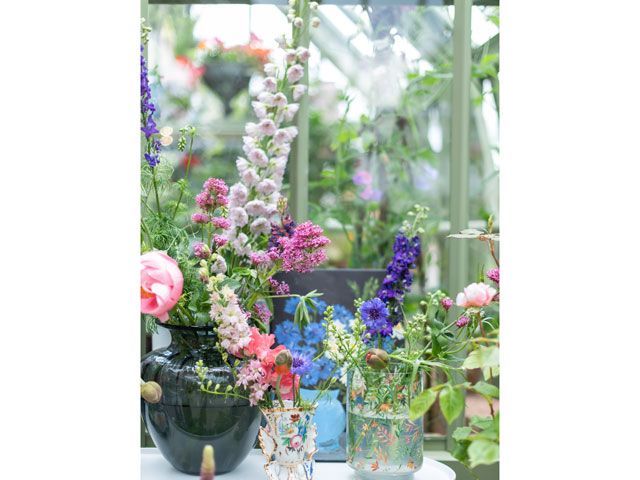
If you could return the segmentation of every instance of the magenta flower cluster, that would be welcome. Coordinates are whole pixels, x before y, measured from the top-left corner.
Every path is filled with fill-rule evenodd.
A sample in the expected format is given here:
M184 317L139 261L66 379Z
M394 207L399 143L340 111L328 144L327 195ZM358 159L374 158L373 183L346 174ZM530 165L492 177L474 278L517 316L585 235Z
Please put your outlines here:
M331 242L327 237L323 235L323 229L309 221L307 221L294 227L293 235L289 237L284 236L278 239L279 246L278 251L282 264L282 270L287 271L296 271L302 273L309 272L327 259L326 252L324 247Z
M289 286L286 282L277 280L270 277L269 282L272 289L276 295L289 295L290 293L290 288Z
M212 223L215 228L223 229L228 228L230 222L227 218L220 216L214 216L214 212L220 207L228 205L228 200L227 196L229 189L223 180L215 178L209 178L204 182L202 191L195 196L195 202L202 211L192 214L191 218L192 222L199 224L205 224Z
M491 269L486 272L486 276L497 284L499 284L500 279L500 275L499 268L494 268L492 269Z

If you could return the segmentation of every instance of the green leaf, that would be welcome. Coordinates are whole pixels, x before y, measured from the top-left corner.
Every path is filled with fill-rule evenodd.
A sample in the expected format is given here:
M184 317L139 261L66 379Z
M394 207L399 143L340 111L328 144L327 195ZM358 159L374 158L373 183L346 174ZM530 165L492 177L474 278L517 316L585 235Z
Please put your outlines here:
M464 395L460 389L453 388L447 384L441 392L439 397L440 407L447 422L450 424L464 411Z
M499 398L499 389L495 386L491 384L481 381L479 381L471 387L472 390L486 397L493 398Z
M452 438L457 441L462 441L467 439L473 432L472 428L470 427L460 427L456 429L452 435Z
M462 364L463 368L470 369L481 368L486 379L487 378L494 377L499 375L499 348L496 346L490 346L488 347L482 346L477 349L472 351Z
M437 398L437 392L430 388L422 392L417 396L413 400L410 406L409 413L410 419L414 420L424 415L435 402Z
M499 460L499 446L496 442L480 439L472 442L467 451L469 458L471 469L481 464L488 465L493 464Z

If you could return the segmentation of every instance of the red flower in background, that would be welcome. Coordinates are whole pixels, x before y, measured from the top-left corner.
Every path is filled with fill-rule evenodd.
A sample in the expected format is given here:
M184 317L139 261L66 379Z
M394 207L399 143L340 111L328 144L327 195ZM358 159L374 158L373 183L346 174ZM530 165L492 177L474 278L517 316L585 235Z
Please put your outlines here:
M189 83L191 87L195 86L200 78L203 74L205 70L205 66L195 66L191 60L187 57L183 55L179 55L175 57L179 65L188 70L189 76Z
M191 158L190 168L197 166L202 164L202 161L199 155L192 153ZM186 168L189 161L189 154L185 153L179 161L179 165L184 168Z

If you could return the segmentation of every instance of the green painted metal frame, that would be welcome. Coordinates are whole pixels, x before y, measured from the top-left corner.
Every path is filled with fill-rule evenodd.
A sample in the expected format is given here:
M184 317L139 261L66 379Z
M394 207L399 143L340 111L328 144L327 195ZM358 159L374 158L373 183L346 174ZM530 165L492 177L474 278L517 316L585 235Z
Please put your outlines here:
M290 192L289 197L290 210L294 219L299 223L308 219L308 192L309 156L309 102L308 89L300 100L297 121L298 135L296 139L294 153L289 165ZM310 15L309 0L297 1L298 15L303 21L303 26L299 34L299 45L308 48L310 43ZM308 87L309 79L308 62L304 67L304 75L300 82Z
M455 233L468 227L469 219L469 144L471 93L471 26L472 0L455 0L453 43L453 66L451 136L450 181L450 215L451 233ZM447 245L448 251L448 279L447 290L452 295L461 290L469 281L469 244L464 241L448 241ZM448 447L453 448L451 435L455 428L462 426L464 419L458 419L448 429Z

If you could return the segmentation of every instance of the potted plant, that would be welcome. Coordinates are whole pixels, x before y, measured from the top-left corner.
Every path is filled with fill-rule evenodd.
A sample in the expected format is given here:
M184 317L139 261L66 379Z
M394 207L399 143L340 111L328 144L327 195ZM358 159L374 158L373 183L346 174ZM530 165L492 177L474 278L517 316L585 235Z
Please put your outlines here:
M197 55L198 61L204 68L202 80L211 90L219 96L223 103L226 116L231 113L231 100L240 92L247 89L250 80L254 72L260 71L267 62L270 50L264 47L261 41L255 34L251 33L250 41L245 45L226 46L218 37L211 42L202 41L198 44Z
M237 165L240 181L229 188L222 179L208 178L194 199L197 209L191 216L191 224L186 229L176 223L177 213L187 208L183 202L189 197L188 180L195 128L188 126L179 130L178 150L188 150L184 178L176 182L171 179L171 168L162 155L161 136L154 119L155 109L148 84L146 61L141 54L141 129L143 133L141 244L141 309L151 330L159 326L170 330L172 338L169 346L148 353L141 361L141 377L144 382L155 382L163 392L155 402L142 401L142 414L147 428L158 449L176 469L197 475L204 446L210 443L215 449L217 473L231 471L245 458L254 443L260 422L259 406L270 407L265 394L274 389L279 400L297 391L296 375L283 370L263 385L262 394L249 386L245 372L257 362L281 352L266 346L273 297L297 296L300 326L309 316L308 308L318 294L297 295L289 293L286 285L272 278L278 271L310 271L325 260L328 241L320 228L310 222L302 223L283 235L273 235L272 226L280 223L286 209L286 200L280 193L291 142L297 134L297 128L286 125L294 119L302 89L298 86L309 51L294 45L300 35L294 35L294 40L283 43L287 60L285 65L267 64L264 88L253 105L260 119L258 123L248 122L244 139L246 158L238 159ZM148 30L144 27L142 51ZM217 395L207 395L210 386Z

